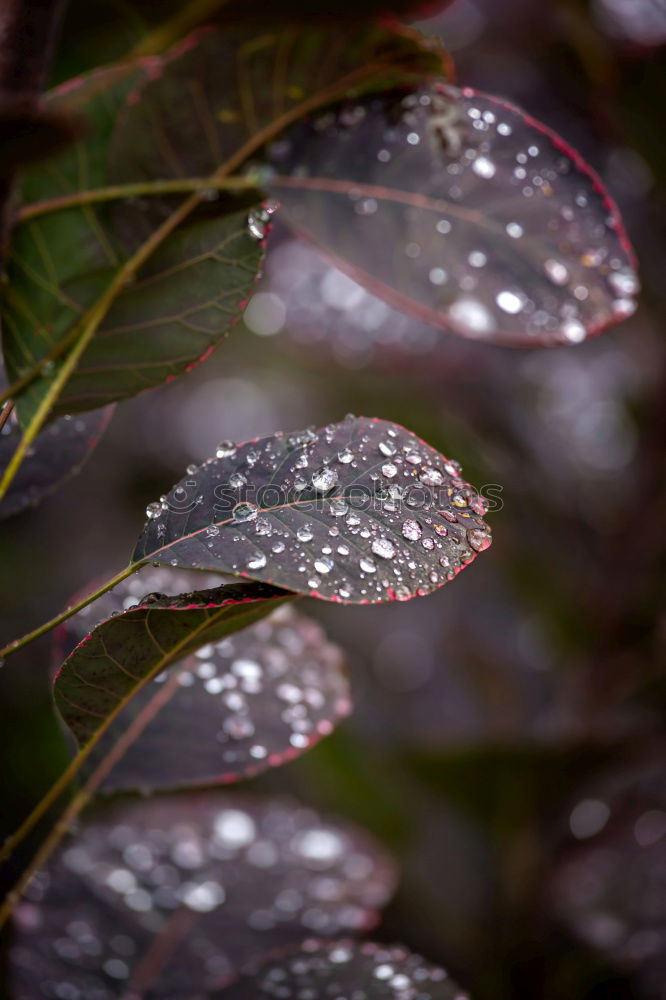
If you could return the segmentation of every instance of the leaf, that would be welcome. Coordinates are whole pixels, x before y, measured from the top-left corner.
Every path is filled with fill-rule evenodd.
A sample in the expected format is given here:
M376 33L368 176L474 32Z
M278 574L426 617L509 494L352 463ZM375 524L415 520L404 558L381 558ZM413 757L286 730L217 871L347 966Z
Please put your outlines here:
M634 972L642 984L646 996L658 998L661 994L666 973L666 926L664 921L666 892L666 791L663 750L653 748L649 762L620 772L581 791L568 816L568 826L578 844L568 845L552 878L549 895L551 905L563 924L571 929L577 937L609 957L616 965Z
M54 698L61 715L81 746L99 735L141 687L170 665L207 643L218 641L265 616L280 602L292 596L273 587L257 584L231 584L207 591L197 591L172 598L159 594L148 595L137 605L102 622L73 651L62 666L54 681Z
M495 97L438 83L408 95L378 98L344 105L338 112L297 126L271 150L271 162L277 173L269 185L291 224L326 250L336 264L375 294L419 319L467 337L516 346L540 346L578 342L633 313L638 286L633 255L616 208L596 174L558 136L514 106Z
M384 420L352 417L321 429L269 437L237 446L223 441L214 458L189 471L161 503L154 503L132 559L223 572L268 581L297 592L345 603L369 603L420 596L442 586L491 543L490 531L481 518L485 508L482 500L459 476L460 468L404 428Z
M159 247L131 283L119 293L61 395L54 413L84 410L127 397L182 373L208 354L240 314L261 265L263 246L247 229L247 211L227 208L227 214L191 220ZM51 358L74 340L82 320L132 254L112 228L110 202L68 206L24 219L15 230L7 269L8 285L3 308L5 362L11 382L17 381L42 361L48 361L41 374L15 400L22 424L28 423L60 367ZM133 64L99 71L54 93L50 105L66 113L84 115L89 125L85 138L25 176L23 200L33 202L76 195L108 185L108 148L121 108L150 66Z
M14 943L9 956L13 1000L33 1000L48 988L53 996L72 995L107 1000L130 994L188 1000L234 976L247 961L312 935L335 936L362 931L376 923L377 911L391 895L395 881L394 865L375 841L349 823L322 818L311 809L286 800L207 792L112 804L92 815L32 882L27 899L16 908Z
M113 140L109 175L115 184L143 178L209 177L232 156L240 165L259 153L265 144L303 116L342 99L349 94L358 95L421 82L425 76L441 75L446 69L445 56L438 42L402 27L387 28L370 23L350 31L347 25L310 26L301 30L278 25L259 34L253 25L218 31L200 31L194 44L185 44L157 78L145 80L135 99L125 107ZM153 197L140 208L125 204L116 205L116 224L128 243L137 243L173 211L174 199Z
M113 412L113 405L84 414L61 417L47 426L36 439L34 445L0 504L0 518L10 517L29 507L35 506L59 486L62 482L78 472L96 446L107 427ZM8 422L0 432L0 471L6 468L17 446L21 436L17 422Z
M468 1000L468 996L452 981L444 970L431 964L402 946L343 940L329 942L310 939L280 956L263 962L256 973L243 975L236 984L213 995L221 1000L240 1000L283 997L310 997L314 1000L326 997L361 997L365 1000L406 1000L413 997L419 1000ZM276 994L276 983L281 992Z
M99 324L53 411L59 414L127 397L181 373L207 354L239 316L261 265L268 212L255 208L248 224L247 205L259 200L256 190L244 199L217 198L211 175L229 174L258 152L265 142L300 116L343 97L349 90L364 91L416 80L427 71L442 72L441 52L412 34L373 27L355 34L351 43L342 29L284 30L262 35L246 29L227 36L214 31L195 34L164 57L128 63L92 74L55 92L51 104L62 112L84 114L90 124L87 138L27 176L23 191L23 220L15 232L4 311L6 364L12 380L28 381L16 400L21 423L29 423L59 372L61 356L81 335L84 316ZM184 194L158 196L150 191L163 182L199 184L199 195L186 202ZM138 186L144 195L130 203L109 191L109 184ZM67 207L41 203L60 197L87 199L85 204ZM167 219L172 232L156 231Z
M176 787L196 783L229 783L291 760L326 736L352 708L342 651L329 642L318 624L289 607L281 607L262 621L216 643L209 643L139 690L98 745L89 766L105 755L135 719L149 716L155 698L164 690L168 698L111 772L101 789ZM64 624L65 642L81 642L89 632L91 619L123 612L145 590L186 589L202 574L177 572L163 568L148 568L132 576Z

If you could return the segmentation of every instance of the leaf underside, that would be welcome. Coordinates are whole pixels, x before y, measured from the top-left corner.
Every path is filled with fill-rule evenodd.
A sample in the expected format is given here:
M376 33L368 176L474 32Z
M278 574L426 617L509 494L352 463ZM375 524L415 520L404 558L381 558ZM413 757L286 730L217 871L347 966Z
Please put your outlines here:
M188 568L206 569L264 580L300 593L347 603L369 603L420 596L441 587L490 544L490 531L483 521L484 501L460 477L460 468L401 426L383 420L352 417L316 431L276 435L236 447L226 442L218 450L218 455L184 477L161 502L153 504L133 558Z
M85 766L92 770L133 722L145 718L147 725L101 785L103 791L130 788L150 789L239 780L295 758L328 734L351 709L350 693L341 650L328 641L320 626L290 607L281 607L263 620L219 641L207 644L140 688L100 741ZM147 591L183 591L203 585L202 574L147 566L66 622L62 628L55 656L60 664L62 645L78 644L90 631L91 621L121 612ZM156 714L147 719L158 699Z
M263 584L234 584L170 598L160 594L150 595L138 605L101 623L74 650L63 664L54 681L54 699L59 712L80 745L85 744L110 722L136 692L157 674L204 644L217 641L259 620L292 595Z

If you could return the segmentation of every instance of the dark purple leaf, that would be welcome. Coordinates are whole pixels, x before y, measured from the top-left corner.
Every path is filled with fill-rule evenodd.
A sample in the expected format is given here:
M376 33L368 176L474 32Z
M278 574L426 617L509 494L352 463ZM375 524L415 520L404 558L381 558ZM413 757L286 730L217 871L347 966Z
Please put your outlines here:
M551 889L551 900L560 920L589 945L603 952L618 966L635 972L641 981L647 997L661 1000L666 979L666 787L663 755L659 755L658 761L643 769L623 773L587 791L573 806L569 818L570 831L579 843L568 851L556 872Z
M278 603L293 596L272 587L260 584L233 584L168 598L161 594L148 594L140 603L102 622L77 646L64 663L54 680L54 698L61 715L80 745L101 734L137 691L160 672L207 643L218 641L267 615Z
M270 149L276 175L269 184L291 225L323 247L339 266L374 293L420 319L468 337L518 346L576 343L633 313L638 286L633 256L617 210L596 174L557 135L506 101L470 90L436 83L406 97L381 97L351 104L295 128Z
M37 504L68 478L78 472L98 443L108 424L114 408L110 406L84 414L63 416L49 424L37 437L20 469L0 504L0 517L8 517ZM21 432L17 422L11 419L0 432L0 470L6 468L21 438Z
M312 810L286 801L208 792L111 805L87 821L32 882L26 900L16 908L14 942L10 956L13 1000L60 1000L65 996L84 1000L111 1000L135 992L143 997L189 1000L233 977L246 962L310 936L340 936L373 927L378 912L392 892L396 875L391 861L373 840L349 824L323 819Z
M618 43L630 46L637 46L648 49L666 45L666 7L661 0L593 0L592 8L595 19L603 31Z
M92 765L101 757L169 682L171 695L109 775L102 788L156 788L208 782L231 782L293 759L330 732L352 707L342 651L328 641L319 625L289 607L281 607L264 620L218 642L208 644L138 691L94 751ZM149 590L185 589L199 585L192 579L203 574L148 568L131 577L65 623L65 642L79 642L89 633L91 621L129 608L137 595Z
M272 436L237 446L223 441L214 458L190 470L162 501L149 505L148 518L133 558L188 568L206 569L268 581L296 592L345 603L374 603L425 595L448 581L491 543L490 531L483 521L484 502L459 476L460 468L401 426L381 419L351 417L321 429Z
M277 997L294 998L345 1000L357 997L361 1000L468 1000L468 996L449 977L445 970L431 964L402 946L340 940L331 942L310 939L283 955L262 963L257 972L245 975L234 985L215 994L221 1000L258 1000Z

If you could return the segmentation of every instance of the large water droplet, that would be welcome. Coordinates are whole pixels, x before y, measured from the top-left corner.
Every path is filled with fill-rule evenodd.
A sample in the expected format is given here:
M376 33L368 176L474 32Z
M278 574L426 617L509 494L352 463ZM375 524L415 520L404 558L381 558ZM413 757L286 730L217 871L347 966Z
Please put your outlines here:
M234 520L244 522L254 520L257 516L258 510L257 506L249 502L242 502L234 506L232 513Z
M385 559L391 559L395 554L395 547L389 539L382 537L373 540L371 547L373 553L378 556Z
M338 481L338 474L336 470L330 466L326 466L321 468L312 475L312 483L315 489L319 492L326 492L335 486Z

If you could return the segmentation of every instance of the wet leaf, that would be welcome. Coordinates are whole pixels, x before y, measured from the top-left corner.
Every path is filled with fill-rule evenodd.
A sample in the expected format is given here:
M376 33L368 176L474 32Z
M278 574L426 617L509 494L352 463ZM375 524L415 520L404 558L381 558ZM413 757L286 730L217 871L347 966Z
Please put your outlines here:
M409 85L446 71L445 55L437 42L404 28L388 28L369 23L350 32L348 25L328 25L298 29L276 26L258 35L254 25L219 31L203 31L165 66L164 73L142 85L136 99L125 107L112 144L110 175L116 184L149 177L208 177L232 156L240 164L259 154L265 144L294 122L345 97ZM118 204L115 211L116 225L127 243L139 242L174 209L173 197L153 197L138 210L130 204Z
M424 595L443 585L491 543L490 529L483 523L484 502L459 476L460 468L403 427L383 420L352 417L321 429L273 436L240 445L222 442L216 456L197 468L193 466L163 501L149 505L148 518L133 559L229 573L275 583L290 590L344 603L373 603Z
M101 70L58 89L50 105L64 113L83 115L90 125L85 139L25 176L22 195L25 203L92 193L110 185L195 180L240 167L270 138L303 115L348 93L392 86L443 70L441 51L410 33L373 27L349 37L342 29L280 30L258 36L247 28L230 35L212 31L195 34L166 56ZM259 194L220 198L209 188L180 222L178 228L156 246L131 282L118 291L54 409L58 413L86 409L133 395L181 373L208 354L239 316L261 266L269 213L259 206ZM5 360L12 382L46 362L44 370L18 395L17 408L23 425L33 416L58 370L52 359L76 339L82 319L100 301L120 269L185 199L185 194L158 196L149 192L133 200L117 197L36 215L36 205L24 206L24 219L15 231L4 306Z
M16 910L14 943L10 956L12 995L16 1000L77 996L108 1000L133 991L144 997L188 1000L227 981L248 961L312 935L337 936L365 930L375 924L378 910L391 894L395 879L393 865L378 844L350 824L322 818L312 810L284 800L265 800L210 791L109 806L88 820L30 885L29 896Z
M361 997L365 1000L409 1000L416 997L420 1000L468 1000L467 994L462 992L443 969L431 964L402 946L343 940L329 942L310 939L283 955L264 962L256 973L245 975L231 987L215 994L221 1000L245 1000L250 996L255 1000L280 996L287 998L309 997L313 1000L326 997ZM276 983L280 991L276 994Z
M579 842L566 851L552 879L550 898L557 915L580 939L602 952L619 967L633 971L639 978L648 997L661 998L666 974L666 792L663 751L646 766L619 773L582 791L569 814L570 832Z
M510 103L472 90L436 84L404 97L383 97L345 105L333 114L297 126L270 151L276 174L269 186L281 202L283 212L295 228L321 245L348 274L375 294L421 320L471 338L519 346L539 346L578 342L633 313L638 286L633 257L617 209L595 173L560 138Z
M12 516L31 506L35 506L67 479L78 472L98 443L106 428L113 412L113 405L84 414L63 416L48 425L37 437L28 455L0 504L0 518ZM12 420L0 431L0 470L6 468L20 440L21 433L17 423Z
M342 651L328 641L320 625L284 605L264 620L218 642L208 644L141 688L100 742L90 762L91 768L113 746L118 736L164 692L170 695L105 780L102 789L174 787L196 783L231 782L293 759L328 734L352 707ZM184 590L200 584L191 581L202 574L147 567L66 622L64 641L78 643L89 633L91 621L128 609L145 591Z
M74 650L63 664L54 681L54 698L61 715L79 744L84 744L97 735L114 719L133 695L163 670L207 643L218 641L267 615L277 604L291 596L272 587L259 584L233 584L206 591L197 591L171 598L158 594L147 595L139 604L102 622Z

